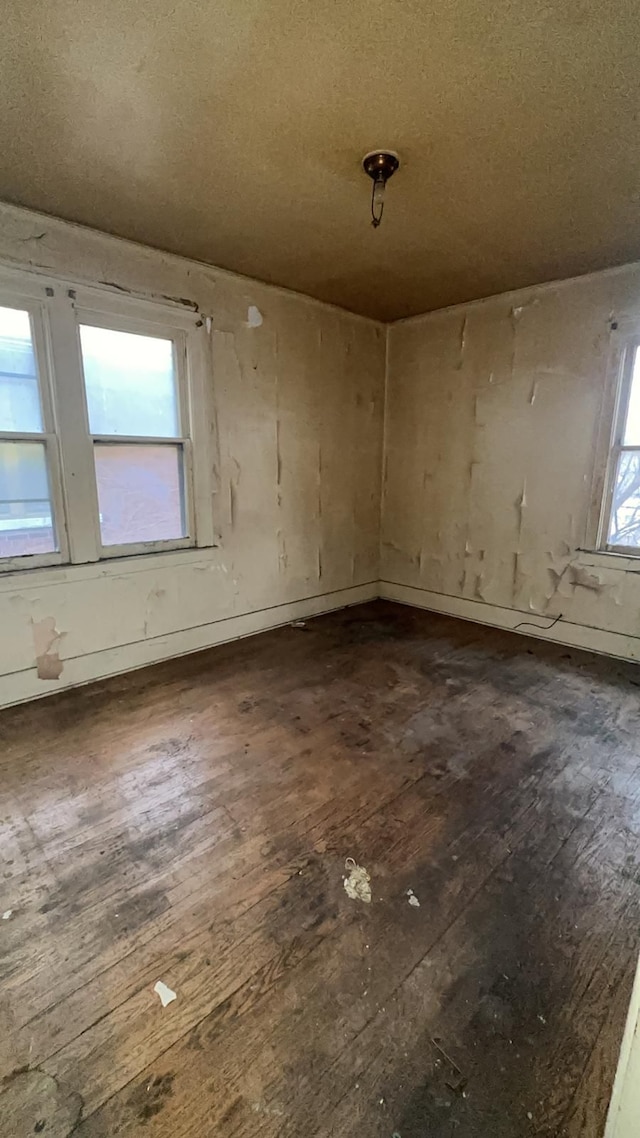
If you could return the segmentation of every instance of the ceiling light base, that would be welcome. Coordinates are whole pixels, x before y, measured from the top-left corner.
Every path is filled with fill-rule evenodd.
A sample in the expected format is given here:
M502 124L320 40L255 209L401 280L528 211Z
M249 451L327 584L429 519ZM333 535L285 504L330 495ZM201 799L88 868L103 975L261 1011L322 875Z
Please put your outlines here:
M362 161L363 168L368 175L372 180L386 183L399 167L400 162L398 154L394 151L380 150L375 150L366 154Z

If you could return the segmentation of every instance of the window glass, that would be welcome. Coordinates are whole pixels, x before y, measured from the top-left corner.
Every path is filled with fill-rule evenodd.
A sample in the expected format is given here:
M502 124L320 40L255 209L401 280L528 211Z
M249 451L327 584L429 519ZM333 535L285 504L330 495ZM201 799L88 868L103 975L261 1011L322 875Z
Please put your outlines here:
M102 544L105 546L176 539L186 536L181 446L142 444L106 444L96 443L94 449Z
M171 438L180 436L177 378L175 374L173 344L171 340L81 324L80 336L90 430L92 434Z
M44 443L33 442L0 441L0 557L14 557L55 551L57 547L54 529Z
M33 345L29 312L8 307L0 307L0 431L11 432L41 432L43 428L36 363Z
M640 549L640 451L622 451L618 459L614 488L608 539L608 544Z
M630 393L625 426L623 445L628 446L640 446L640 353L637 347L635 351Z

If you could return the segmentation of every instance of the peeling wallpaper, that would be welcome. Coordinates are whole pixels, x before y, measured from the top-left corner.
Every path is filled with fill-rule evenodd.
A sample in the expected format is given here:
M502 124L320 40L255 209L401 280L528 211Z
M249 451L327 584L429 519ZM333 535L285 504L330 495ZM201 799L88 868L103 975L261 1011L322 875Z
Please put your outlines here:
M385 353L385 327L307 298L5 205L0 207L0 261L89 283L101 283L143 296L181 298L198 306L210 330L210 374L215 406L212 510L218 547L79 566L22 572L0 578L0 703L6 703L187 651L286 620L377 595L380 485Z
M632 561L584 551L590 540L589 521L600 434L606 423L611 324L640 317L640 266L628 266L623 269L497 297L392 325L389 331L381 549L382 592L387 595L507 627L526 620L543 630L562 613L552 638L640 657L640 576ZM619 634L629 639L616 646L598 633ZM410 589L401 595L389 585Z
M198 307L209 331L211 384L214 397L212 499L217 547L0 576L0 703L4 705L379 595L472 619L622 656L640 659L640 572L637 561L588 552L594 478L607 420L612 322L640 324L640 266L635 265L488 299L385 327L311 299L0 203L0 262L152 298L172 298Z

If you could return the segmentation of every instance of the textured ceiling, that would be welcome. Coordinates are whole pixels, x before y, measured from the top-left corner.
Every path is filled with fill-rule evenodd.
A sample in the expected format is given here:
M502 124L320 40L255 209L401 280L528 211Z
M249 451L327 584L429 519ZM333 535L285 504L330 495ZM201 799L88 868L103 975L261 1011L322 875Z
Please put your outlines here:
M296 0L4 0L0 39L0 197L146 243L286 286L375 317L392 319L538 281L572 275L640 257L640 3L627 0L510 0ZM362 154L379 145L399 150L403 165L390 184L383 224L376 232L369 225L369 183L359 166Z

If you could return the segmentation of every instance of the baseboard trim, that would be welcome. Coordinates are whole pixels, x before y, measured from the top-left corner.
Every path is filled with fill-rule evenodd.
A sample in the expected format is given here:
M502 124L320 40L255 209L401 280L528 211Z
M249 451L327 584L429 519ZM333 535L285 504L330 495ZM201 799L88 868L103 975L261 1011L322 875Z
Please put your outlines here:
M379 587L379 596L384 599L490 626L496 627L572 647L626 660L640 661L640 639L561 620L552 627L544 627L545 618L509 608L505 608L469 599L442 594L419 588L381 580ZM514 626L522 622L527 622L527 629L516 630Z
M64 669L59 681L43 681L38 678L35 667L3 676L0 680L0 706L5 707L134 670L172 658L179 657L285 625L294 620L301 620L378 598L378 583L374 581L244 614L225 617L200 626L64 660Z
M43 681L38 678L35 667L3 676L0 680L0 708L9 706L185 655L285 625L291 621L307 618L379 598L510 631L517 631L514 626L525 620L530 625L523 634L625 660L640 661L640 639L572 623L563 620L551 628L535 627L539 618L532 614L392 582L382 581L362 584L260 610L218 619L200 626L108 649L65 661L61 681Z

